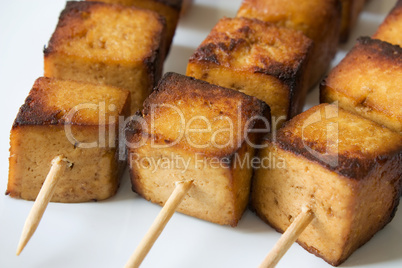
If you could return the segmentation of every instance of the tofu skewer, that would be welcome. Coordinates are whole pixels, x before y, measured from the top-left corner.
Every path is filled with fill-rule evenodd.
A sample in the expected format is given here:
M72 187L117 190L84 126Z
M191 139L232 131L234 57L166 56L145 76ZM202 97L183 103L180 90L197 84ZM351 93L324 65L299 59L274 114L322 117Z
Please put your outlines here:
M65 164L70 165L70 164L64 157L60 155L55 157L52 161L52 165L48 174L39 193L31 210L25 222L22 232L18 247L16 253L19 256L22 251L29 241L32 236L36 230L45 211L53 195L61 174L63 172Z
M269 253L259 267L262 268L272 268L276 266L280 260L298 238L303 231L304 231L314 218L314 214L308 206L303 206L302 211L288 228L275 245L273 249Z
M195 182L189 193L190 198L186 198L176 211L218 224L236 226L248 204L252 167L251 162L254 156L255 149L261 141L263 136L269 132L270 124L270 114L268 105L258 99L230 89L221 87L199 80L174 73L167 73L154 91L145 101L142 113L129 123L126 132L128 143L128 163L130 167L130 176L134 191L147 200L164 205L173 191L174 185L179 179L191 178Z
M6 193L12 197L28 200L36 200L24 226L16 254L20 254L36 230L49 202L76 203L107 199L116 193L121 175L125 165L124 149L120 150L119 139L119 127L117 122L128 115L130 110L130 93L119 88L41 77L36 80L25 102L21 107L13 125L10 136L10 163L8 184ZM52 164L49 172L49 163Z
M397 120L397 111L395 103L399 103L395 92L387 90L386 94L381 89L397 88L398 80L383 77L377 80L382 82L380 86L370 81L370 92L366 94L366 99L362 102L352 102L359 104L351 105L349 98L365 95L367 88L364 84L365 79L356 79L368 71L381 73L369 76L378 78L383 73L383 69L388 69L387 76L398 77L398 62L401 51L398 46L394 46L388 43L366 37L361 37L355 46L340 64L335 68L321 85L321 102L326 102L330 103L338 101L340 107L350 111L355 112L364 117L387 127L397 132L400 131ZM304 219L310 223L314 216L309 216L304 209L286 231L268 255L260 267L274 267L290 247L292 243L296 241L308 224L303 226L301 222ZM393 26L388 25L391 19L387 18L374 37L380 39L384 38L391 43L398 43L396 39L387 35L387 33ZM400 9L402 1L399 1L394 9L388 17L395 17ZM395 84L384 87L384 81ZM381 65L384 66L379 72L377 66ZM348 68L356 72L356 74L352 75ZM388 117L381 115L385 110ZM377 106L381 107L386 105L386 108L378 109ZM293 231L298 228L299 234ZM390 94L394 94L393 98L389 98ZM387 95L387 98L383 98L383 95ZM346 98L341 96L353 96ZM365 106L369 107L371 109L365 109ZM358 81L356 84L351 80ZM371 69L366 67L371 65ZM356 62L357 57L360 61ZM363 67L364 72L360 71Z
M183 181L175 182L176 186L174 190L146 234L143 238L138 246L124 267L129 268L139 267L163 230L184 198L187 193L191 188L193 184L193 181Z
M132 113L138 109L137 104L142 102L161 74L161 68L166 52L159 52L166 42L165 30L166 22L157 14L151 11L101 3L79 2L68 2L60 16L58 25L45 51L45 76L54 78L39 78L17 117L11 133L11 142L10 171L7 192L10 196L36 201L26 221L16 255L21 253L38 226L49 202L81 202L106 199L116 193L120 176L125 165L122 154L115 149L118 138L117 122L120 116L129 115L130 103ZM122 40L110 40L110 30L115 31L115 26L110 22L106 26L97 19L100 15L105 21L113 21L118 14L119 19L118 23L125 36ZM73 163L79 162L79 166L64 180L66 176L62 173L63 161L61 155L65 155ZM70 64L67 55L73 55L78 47L86 47L90 48L78 54L85 55L85 59L78 57L72 61L81 63L77 65ZM31 148L44 143L48 144L46 155L36 155L24 147ZM139 34L133 33L133 25L148 24L140 32L149 34L150 38L136 38ZM69 34L71 28L85 33L79 41ZM91 38L94 32L103 32L95 40L102 40L101 51ZM52 161L51 169L44 182L51 156L60 155ZM124 79L125 75L132 78L133 74L144 73L143 77L132 79ZM130 53L126 51L133 51L132 46L143 47L144 51ZM73 95L77 93L76 97L62 93L72 88ZM99 89L92 88L87 82L99 84ZM155 56L149 60L142 60L149 53ZM69 79L84 82L77 84L66 82ZM89 147L80 149L80 140ZM85 141L92 139L97 146L93 146ZM94 72L93 65L102 66ZM94 27L86 28L90 20ZM123 92L120 88L127 89L133 93ZM102 166L101 171L95 169L98 165ZM178 17L171 28L174 30ZM31 169L33 163L37 164L35 169ZM89 69L86 61L92 62ZM71 111L73 117L67 118ZM74 108L78 111L74 117ZM71 38L75 41L70 46ZM126 41L130 36L133 40ZM122 54L116 55L126 49Z
M262 141L262 137L269 132L271 115L268 105L258 99L230 89L221 87L199 80L174 73L167 73L152 94L144 101L144 108L139 116L130 121L125 131L128 142L128 159L133 190L146 199L158 204L166 204L126 265L127 268L139 266L175 211L218 224L236 226L247 206L252 172L251 160L254 156L255 148ZM161 161L170 165L158 165ZM186 181L189 177L193 181ZM182 136L176 135L183 132ZM215 139L218 135L219 141Z
M273 267L290 246L291 242L296 240L304 248L334 266L340 265L357 249L367 242L393 219L398 206L401 189L402 169L402 137L389 129L332 104L321 104L310 109L295 117L279 130L275 139L267 138L265 148L260 151L260 159L270 157L283 164L255 170L251 192L251 206L258 216L278 231L285 233L261 267ZM301 207L308 205L308 209Z

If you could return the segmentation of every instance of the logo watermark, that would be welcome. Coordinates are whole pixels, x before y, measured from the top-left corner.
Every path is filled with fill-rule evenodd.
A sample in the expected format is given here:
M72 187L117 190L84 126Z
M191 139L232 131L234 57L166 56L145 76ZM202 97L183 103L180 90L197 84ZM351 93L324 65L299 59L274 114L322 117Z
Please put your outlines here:
M263 169L286 168L286 160L280 157L275 157L272 153L268 153L265 157L258 157L249 153L242 154L236 153L231 157L209 157L199 153L186 157L172 152L161 155L151 156L142 155L137 153L129 153L129 162L130 168L133 168L137 170L147 170L153 174L162 170L175 170L183 174L190 170L198 170L200 171L208 169L222 169L226 168L237 169Z
M132 149L140 148L146 144L156 150L170 148L182 143L196 152L210 149L223 150L227 148L240 148L245 143L256 150L264 149L268 143L258 144L255 139L256 135L270 135L274 142L278 128L278 123L284 120L284 117L272 118L272 128L269 119L261 115L246 118L242 111L242 107L238 104L235 116L230 116L224 113L218 113L215 117L195 114L191 117L177 106L169 104L150 105L148 120L139 115L134 115L127 118L117 115L116 106L112 104L107 106L104 101L97 104L92 103L80 104L73 108L64 116L65 122L65 133L68 140L77 148L89 149L94 148L114 148L118 150L119 160L125 160L127 156L127 148ZM338 124L336 120L330 121L338 117L338 105L328 105L312 114L304 121L301 132L304 149L317 159L332 166L338 166ZM130 156L134 164L144 167L148 165L155 168L171 167L171 168L187 170L191 163L212 167L216 164L221 167L231 165L245 166L253 168L267 167L272 168L281 168L282 164L272 164L272 159L261 159L257 157L246 156L249 158L238 159L237 153L229 164L227 158L217 159L201 157L195 153L193 159L186 159L173 156L163 159L145 158L135 154ZM97 140L80 139L74 134L72 122L86 115L95 115L99 114L97 118L92 118L97 125ZM306 129L325 120L325 138L326 145L324 151L313 149L305 136ZM135 126L135 131L146 134L141 136L137 139L130 139L126 134L126 130L129 124ZM159 136L161 128L170 134L165 143L151 137ZM161 112L170 114L168 118L159 118ZM174 123L168 122L169 118L173 118Z
M339 113L339 109L337 101L335 104L324 106L324 110L320 109L312 114L303 122L302 131L302 139L305 150L309 152L313 156L317 159L333 167L338 166L339 134L339 124L337 120ZM324 134L320 137L322 142L323 140L326 144L324 150L316 150L304 141L309 139L305 137L305 130L309 127L314 127L314 124L318 124L324 121L326 122L325 127L325 132L322 127L319 134ZM332 121L331 119L336 119Z

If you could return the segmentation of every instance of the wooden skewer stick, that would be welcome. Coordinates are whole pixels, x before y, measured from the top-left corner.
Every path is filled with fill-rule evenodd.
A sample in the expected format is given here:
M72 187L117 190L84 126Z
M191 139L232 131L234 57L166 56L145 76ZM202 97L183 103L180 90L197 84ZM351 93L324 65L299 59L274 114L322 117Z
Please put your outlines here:
M193 181L182 181L180 182L176 182L176 187L166 202L164 206L156 218L148 231L126 264L124 268L135 268L139 267L142 262L163 230L168 222L183 199L192 186Z
M259 267L260 268L274 268L283 256L297 239L314 218L314 215L311 210L306 206L304 206L301 213L299 214L293 222L283 234L274 247L266 257Z
M16 255L18 256L24 248L36 230L48 204L54 193L55 187L59 180L60 174L64 167L61 162L64 161L62 156L56 156L52 161L52 165L50 170L35 201L33 206L25 222L17 250Z

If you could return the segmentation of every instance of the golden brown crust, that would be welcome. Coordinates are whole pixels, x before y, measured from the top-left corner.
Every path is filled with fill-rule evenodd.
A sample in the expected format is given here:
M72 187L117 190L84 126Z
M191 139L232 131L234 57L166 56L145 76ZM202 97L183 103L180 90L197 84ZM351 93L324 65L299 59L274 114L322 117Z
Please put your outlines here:
M369 37L360 37L357 41L356 50L359 48L365 51L369 54L372 54L378 56L399 66L402 66L402 49L400 46L387 43L380 40L373 39Z
M201 44L196 51L191 57L189 61L194 62L198 61L220 65L230 68L237 68L246 69L252 72L276 76L282 81L294 87L294 77L300 71L302 63L306 58L311 42L300 33L296 32L254 19L238 18L233 19L227 18L223 18L212 30L206 39ZM287 43L283 48L292 43L302 44L297 52L291 51L286 55L274 55L263 49L262 44L270 40L277 46ZM256 51L249 56L245 56L253 60L250 63L243 65L235 59L230 57L235 53L243 53L247 50L253 48L254 45Z
M13 125L13 128L24 125L57 125L61 124L88 125L95 125L99 124L99 120L98 111L91 109L83 109L84 113L78 110L73 117L69 118L69 112L80 104L98 105L102 101L106 103L111 98L115 98L116 103L114 103L116 110L112 111L105 111L108 116L116 116L120 114L126 114L130 106L129 99L129 92L116 87L94 85L80 82L59 80L54 78L40 77L35 82L24 104L21 106ZM71 100L66 100L60 103L57 96L62 94L70 96ZM91 96L85 95L90 93Z
M84 1L79 2L75 1L67 1L64 10L60 14L58 23L56 29L67 27L71 24L77 24L76 20L84 20L87 18L91 8L95 8L97 6L107 5L99 1L95 3ZM74 38L74 31L69 32L67 29L66 31L60 30L56 30L53 34L47 45L44 49L44 55L45 57L52 53L57 49L58 43L62 40L66 38ZM75 33L75 35L79 35L81 33Z
M118 13L125 11L129 13L130 12L139 16L147 16L148 19L154 19L159 21L159 29L155 29L155 34L150 38L157 39L161 39L161 34L166 26L166 19L154 12L149 10L139 9L135 7L131 7L114 4L109 4L101 2L77 1L67 1L65 8L60 14L59 21L47 47L45 47L44 52L45 57L57 51L63 53L70 54L69 48L64 47L66 42L73 42L85 36L89 30L93 27L93 24L85 25L85 22L91 20L91 13L95 12L98 9L105 9ZM141 55L141 57L145 59L146 62L152 62L154 55L155 51L159 50L161 41L159 40L155 40L151 43L154 47L148 48L148 55ZM95 53L96 44L91 45L89 42L88 48L82 50L83 53L86 50L93 51L93 55L89 55L89 57L97 58L99 53L100 52ZM125 55L117 49L112 52L115 53L120 53L115 55L116 61L124 60ZM113 53L109 50L103 50L102 54L107 53ZM88 56L87 53L81 55L84 57ZM125 46L131 46L128 42ZM102 50L102 44L100 44L101 48ZM125 38L121 36L120 38Z
M312 41L306 37L300 32L293 30L284 28L255 19L239 18L222 18L208 36L201 44L190 58L189 63L197 63L230 69L236 71L242 71L265 75L274 77L278 79L289 88L289 102L288 113L291 117L298 113L300 109L306 93L303 87L304 72L308 61L312 45Z
M41 100L37 101L32 100L37 98L33 97L36 95L35 92L31 92L31 93L25 100L25 102L20 108L16 118L13 124L13 128L17 127L21 125L40 125L45 124L54 125L59 124L60 117L57 115L61 112L60 110L50 111L45 110L44 104ZM34 87L35 89L35 84Z
M97 2L82 1L80 2L67 2L65 10L61 13L58 24L44 52L45 56L44 67L46 76L114 86L130 90L131 94L132 113L141 108L142 102L149 94L161 76L166 52L167 39L166 20L154 11L127 6Z
M306 36L314 41L314 46L312 49L312 59L309 68L308 87L311 87L317 83L328 68L332 59L335 55L339 38L341 11L341 6L339 0L322 1L318 0L303 1L293 0L243 0L242 4L237 14L237 17L255 18L281 26L303 32Z
M237 91L210 84L207 82L175 73L170 72L165 74L154 91L144 103L144 108L142 112L144 117L150 114L150 105L155 104L170 103L180 99L192 99L195 97L203 98L207 101L213 102L219 99L228 105L232 104L231 99L241 100L244 104L242 107L242 113L247 117L251 117L257 114L266 114L269 109L267 104L256 98ZM249 127L254 127L254 124Z
M402 70L402 51L401 47L378 40L367 37L361 37L355 46L341 62L338 66L336 66L322 83L320 87L320 102L327 102L339 101L339 105L343 108L361 115L378 123L386 126L398 132L402 132L402 112L400 104L402 100L399 89L402 82L401 78Z
M164 134L162 129L158 129L157 126L163 127L163 113L167 112L168 108L158 110L160 106L171 105L177 107L186 117L191 113L190 121L192 116L204 116L212 121L219 117L225 117L233 119L234 129L243 129L245 126L249 129L262 128L264 123L260 120L253 120L247 126L245 120L258 116L264 117L270 123L270 110L267 104L256 98L237 91L221 87L190 77L188 77L174 73L166 73L154 91L144 102L144 108L141 113L136 114L145 119L147 126L151 126L152 123L156 124L154 129L150 128L144 129L135 121L131 122L128 126L126 133L127 137L135 141L139 141L144 136L152 139L157 142L168 144L176 141L175 136L170 133L172 129L166 128ZM219 157L230 157L240 148L245 138L244 133L234 133L236 142L230 144L224 148L217 149L212 146L202 149L193 147L182 138L176 146L183 147L188 150ZM202 106L197 109L193 115L188 109L193 109L190 102L202 101ZM261 132L256 140L257 144L265 134ZM237 109L240 104L241 112L241 118L238 118ZM172 125L175 124L172 118ZM162 122L158 123L159 118Z
M364 178L373 170L390 160L402 157L402 137L396 133L359 116L347 112L333 105L322 104L312 108L306 112L302 113L286 123L284 127L279 130L275 141L278 147L316 162L341 175L349 178L359 180ZM329 136L329 132L323 131L334 123L336 123L338 129L332 131L338 131L336 139L337 147L329 147L328 142L333 142ZM367 143L360 139L361 131L368 131L372 133L377 133L378 138ZM376 144L380 144L382 139L388 139L390 143L386 146L383 145L381 149L375 149ZM320 116L319 121L305 125L314 115ZM327 155L337 157L337 164L333 165L328 159ZM348 126L347 122L355 122L354 130ZM350 147L351 140L357 143ZM402 167L399 167L398 172L402 172ZM320 155L311 153L310 149ZM321 118L321 113L325 114Z
M127 6L134 6L140 8L154 11L166 19L166 36L165 53L167 54L170 48L175 32L176 28L180 15L181 10L182 0L149 0L145 1L141 0L100 0L103 2L113 4L119 4ZM96 0L86 0L89 1L98 1Z
M307 36L317 42L321 40L324 35L328 34L332 27L339 23L341 11L341 6L340 1L336 0L324 1L316 0L306 1L284 0L243 0L242 5L239 10L237 16L242 17L256 18L265 21L275 23L275 24L302 31Z

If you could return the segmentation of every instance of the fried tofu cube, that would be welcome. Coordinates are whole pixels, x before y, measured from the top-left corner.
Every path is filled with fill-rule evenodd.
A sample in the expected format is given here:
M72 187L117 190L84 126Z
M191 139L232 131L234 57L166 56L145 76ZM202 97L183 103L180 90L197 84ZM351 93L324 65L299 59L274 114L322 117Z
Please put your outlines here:
M308 89L306 85L307 68L312 41L298 31L281 27L254 19L240 18L223 18L217 24L191 57L187 67L186 75L191 76L224 87L230 88L258 98L267 103L271 109L273 127L279 127L285 121L302 111Z
M402 34L401 36L402 28L402 0L399 0L380 26L377 31L373 36L373 38L382 40L392 44L402 46Z
M12 127L10 139L9 177L6 193L12 197L30 200L35 200L50 169L52 159L61 154L72 165L64 171L60 178L51 201L56 202L81 202L106 199L114 195L118 189L119 179L125 165L124 150L120 151L118 144L119 132L118 127L119 117L129 115L130 109L130 99L128 91L115 87L41 77L37 79L24 103L21 107Z
M88 1L99 1L107 3L116 4L120 4L128 6L133 6L145 9L153 10L166 19L166 35L167 35L165 44L166 48L166 55L170 48L175 32L178 21L180 16L182 5L183 0L85 0Z
M364 117L374 121L391 129L400 133L402 132L402 96L401 92L402 86L402 48L385 42L367 37L363 37L358 40L355 46L340 63L332 70L327 78L322 82L321 87L320 98L321 102L330 103L338 101L340 106L349 111L357 113Z
M314 46L312 52L312 60L308 70L309 76L307 84L310 88L318 83L329 67L331 62L335 55L339 41L341 12L339 0L329 0L325 1L319 0L243 0L242 4L237 13L237 17L241 17L254 18L288 28L298 30L302 32L314 42Z
M300 213L303 206L309 207L314 215L314 219L301 234L298 239L298 243L307 250L333 265L337 266L347 259L355 250L367 242L377 232L392 220L399 202L400 185L402 176L402 137L396 133L369 120L339 108L335 105L321 104L295 117L279 130L277 137L266 142L267 147L260 152L261 161L266 163L270 160L274 165L266 165L256 170L251 194L251 205L260 217L279 232L284 232Z
M66 7L60 16L58 24L44 52L44 76L115 86L129 90L131 94L131 113L133 114L141 107L144 100L149 94L161 76L164 58L163 48L165 43L165 20L153 11L97 2L67 2Z
M342 8L341 32L340 35L340 42L343 43L347 42L349 37L350 33L355 25L364 6L367 1L368 0L341 0Z
M179 212L218 224L236 226L248 204L253 161L255 161L254 152L264 135L268 133L270 128L270 115L268 105L258 99L233 90L221 87L175 73L167 73L156 89L144 103L144 111L127 127L128 157L133 190L146 199L163 206L175 187L175 182L185 180L194 180L193 185L184 200L178 208Z

